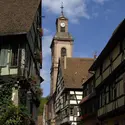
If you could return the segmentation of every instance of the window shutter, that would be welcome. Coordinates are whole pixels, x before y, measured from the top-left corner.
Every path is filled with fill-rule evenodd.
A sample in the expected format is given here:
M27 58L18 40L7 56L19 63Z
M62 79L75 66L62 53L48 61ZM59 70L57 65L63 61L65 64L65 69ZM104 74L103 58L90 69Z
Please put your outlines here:
M7 49L1 49L0 56L0 66L6 66L7 65L7 61L8 51Z

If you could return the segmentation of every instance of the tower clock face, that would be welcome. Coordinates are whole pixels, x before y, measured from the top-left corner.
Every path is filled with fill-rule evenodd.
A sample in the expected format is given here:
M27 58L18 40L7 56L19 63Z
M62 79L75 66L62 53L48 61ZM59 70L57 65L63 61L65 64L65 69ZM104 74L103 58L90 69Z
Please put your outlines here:
M61 25L60 23L61 27L65 27L65 23L61 23Z

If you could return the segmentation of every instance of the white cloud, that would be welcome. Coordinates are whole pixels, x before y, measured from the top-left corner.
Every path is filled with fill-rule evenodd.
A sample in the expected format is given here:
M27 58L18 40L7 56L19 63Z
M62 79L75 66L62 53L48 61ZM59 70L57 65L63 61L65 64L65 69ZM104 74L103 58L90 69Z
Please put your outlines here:
M43 54L43 58L47 56L49 56L51 51L50 52L50 47L52 40L53 36L51 35L47 35L49 36L44 36L42 41L43 47L42 48Z
M95 2L101 4L105 4L103 3L109 0L107 0L92 0Z
M61 12L60 5L61 7L61 2L63 1L64 5L64 14L74 22L75 19L75 22L78 22L78 20L80 17L84 17L88 19L89 19L89 14L88 16L86 5L85 0L64 0L60 1L62 0L44 0L43 2L43 6L48 9L46 10L55 14L58 14L58 16Z

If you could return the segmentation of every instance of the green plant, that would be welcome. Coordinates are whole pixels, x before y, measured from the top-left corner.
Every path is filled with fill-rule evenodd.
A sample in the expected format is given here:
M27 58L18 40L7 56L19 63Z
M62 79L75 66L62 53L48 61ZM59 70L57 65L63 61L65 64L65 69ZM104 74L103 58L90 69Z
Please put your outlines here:
M12 104L10 104L7 108L6 112L5 110L0 117L0 125L31 125L29 124L33 123L33 121L28 113L27 109L23 106L19 106L17 107Z
M32 125L30 124L35 125L34 121L32 119L28 113L27 109L22 105L17 107L18 106L13 105L13 102L11 101L12 95L12 89L14 86L14 84L12 83L4 83L0 85L0 125Z
M43 114L44 106L47 102L48 101L48 97L41 97L40 101L39 114L40 115L42 115Z

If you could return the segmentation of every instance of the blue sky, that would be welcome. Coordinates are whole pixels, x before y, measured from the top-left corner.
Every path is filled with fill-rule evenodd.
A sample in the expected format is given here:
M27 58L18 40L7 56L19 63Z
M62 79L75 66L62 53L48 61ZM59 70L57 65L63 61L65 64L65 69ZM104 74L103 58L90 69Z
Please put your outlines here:
M118 25L125 17L125 9L124 4L125 6L125 0L43 0L43 14L46 18L43 18L43 27L44 31L43 44L43 69L41 70L41 74L45 81L40 85L43 89L44 95L42 96L46 96L49 95L50 91L50 77L51 57L51 52L49 47L53 37L56 31L55 21L60 15L60 11L61 11L60 7L62 1L64 4L64 14L69 20L69 31L72 35L74 39L73 56L76 57L93 57L95 51L96 51L98 56L107 43L112 34L112 33Z

